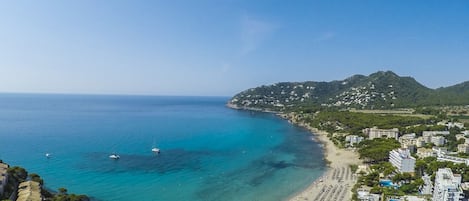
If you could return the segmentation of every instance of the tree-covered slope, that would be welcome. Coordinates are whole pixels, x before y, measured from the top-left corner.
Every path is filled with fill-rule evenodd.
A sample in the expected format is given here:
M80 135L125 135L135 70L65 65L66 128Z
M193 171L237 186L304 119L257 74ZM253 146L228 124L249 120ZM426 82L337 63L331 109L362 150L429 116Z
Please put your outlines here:
M438 99L441 104L460 105L467 105L469 101L469 81L467 81L456 85L444 88L440 88L436 90L438 93Z
M402 77L390 71L379 71L368 76L360 75L355 75L343 80L327 82L316 82L312 81L302 82L284 82L252 88L235 95L229 102L232 105L237 107L267 109L278 111L303 105L348 108L385 109L401 107L410 107L434 105L440 105L469 104L469 82L464 83L450 87L435 89L430 89L419 83L413 77Z

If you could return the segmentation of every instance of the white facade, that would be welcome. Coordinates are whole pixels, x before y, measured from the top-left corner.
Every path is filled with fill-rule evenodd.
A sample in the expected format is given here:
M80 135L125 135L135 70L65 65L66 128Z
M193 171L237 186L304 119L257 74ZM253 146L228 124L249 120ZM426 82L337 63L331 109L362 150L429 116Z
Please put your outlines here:
M464 123L458 122L449 122L445 125L449 128L448 129L455 127L459 128L460 129L464 128Z
M464 134L457 134L456 136L456 140L465 139L466 139Z
M403 145L403 147L410 145L415 145L415 137L416 137L415 133L411 134L406 134L400 137L398 141Z
M451 133L448 131L423 131L422 136L426 136L430 135L428 136L443 135L448 135Z
M421 138L426 142L424 143L430 143L431 141L431 137L434 136L430 133L423 133Z
M362 130L364 134L368 135L370 140L377 138L392 138L398 140L398 134L399 130L397 128L389 129L379 129L376 127L372 127L374 128L367 128Z
M436 201L458 201L464 197L463 194L461 187L460 188L461 182L461 176L452 173L451 169L447 168L439 168L436 174L433 196L433 200Z
M346 135L345 141L350 143L351 146L355 146L354 145L359 143L363 141L364 139L363 137L355 135L348 135L347 137Z
M417 148L415 144L405 144L401 146L401 147L409 150L411 154L412 153L416 153Z
M436 155L432 149L420 148L418 148L417 151L417 156L420 158L432 157L436 157Z
M406 149L401 148L390 151L389 156L389 162L395 167L396 167L399 172L403 173L405 172L410 173L414 172L416 159L412 157L409 150L407 149Z
M432 143L437 146L443 146L445 143L445 138L442 136L432 136L431 139L431 143Z
M399 138L399 142L402 143L404 141L412 140L416 138L416 134L414 133L410 133L412 134L407 134L403 135L400 137Z
M424 138L422 137L420 137L415 140L415 144L417 147L421 147L425 146L426 143Z
M458 147L458 152L463 153L469 153L469 144L459 144Z
M441 155L437 157L437 161L449 161L454 163L465 164L469 166L469 159L457 157L445 155Z
M366 189L358 189L357 192L358 195L357 196L358 200L363 201L380 201L381 196L377 194L372 194Z
M465 135L465 136L469 136L469 130L466 130L461 133Z

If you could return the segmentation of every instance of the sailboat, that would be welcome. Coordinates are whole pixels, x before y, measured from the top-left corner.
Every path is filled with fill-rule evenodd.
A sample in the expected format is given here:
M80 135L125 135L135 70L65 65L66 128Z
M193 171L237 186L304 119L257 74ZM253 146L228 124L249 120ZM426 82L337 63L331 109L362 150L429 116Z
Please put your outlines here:
M151 149L151 151L157 154L161 153L160 152L160 149L155 147Z
M112 159L116 160L120 158L121 157L117 154L113 154L109 155L109 158Z

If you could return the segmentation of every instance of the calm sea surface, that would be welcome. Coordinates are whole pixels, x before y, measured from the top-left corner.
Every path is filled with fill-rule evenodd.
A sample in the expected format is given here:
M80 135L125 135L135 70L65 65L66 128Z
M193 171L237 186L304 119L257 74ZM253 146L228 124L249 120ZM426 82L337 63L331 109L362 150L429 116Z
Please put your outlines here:
M9 164L23 166L31 173L37 173L43 177L47 188L54 189L65 186L71 193L86 194L97 200L116 201L165 201L169 200L186 201L217 201L221 200L234 201L269 201L282 200L304 188L326 170L321 148L304 129L293 126L271 114L232 110L224 106L228 98L204 97L101 96L73 95L0 94L0 158ZM161 154L155 156L150 150L155 145L162 150ZM115 151L122 157L115 161L107 157ZM51 153L52 157L47 159L44 153Z

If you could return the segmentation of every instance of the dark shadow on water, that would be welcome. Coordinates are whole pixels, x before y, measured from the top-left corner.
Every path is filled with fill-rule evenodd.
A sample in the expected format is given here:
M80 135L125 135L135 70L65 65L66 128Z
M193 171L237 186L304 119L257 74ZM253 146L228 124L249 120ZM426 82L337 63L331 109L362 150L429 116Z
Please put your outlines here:
M91 171L112 173L125 172L138 171L152 173L156 172L162 174L184 170L199 170L202 168L200 161L203 157L207 157L217 153L210 151L190 151L182 149L173 149L171 150L166 150L158 154L149 153L148 155L120 154L120 159L114 160L109 158L109 153L102 153L98 152L88 153L84 155L85 159L84 162L77 164L77 168Z
M247 192L252 191L252 189L260 186L267 182L275 176L275 174L284 169L291 168L298 168L309 169L312 171L322 170L324 168L322 163L313 163L315 162L304 164L297 164L278 159L273 155L267 155L252 162L248 166L228 173L207 179L203 189L201 189L197 192L197 196L202 200L208 201L225 200L233 200L226 197L227 194Z
M313 172L318 171L324 171L326 168L322 148L317 143L311 140L311 134L306 131L302 132L301 128L291 127L278 132L285 133L285 137L283 142L277 146L272 148L271 152L252 162L248 165L242 168L220 175L209 178L205 181L205 185L197 193L197 197L201 200L207 201L226 200L236 200L231 196L245 192L252 192L254 188L260 187L276 176L275 175L281 171L292 168L297 169L309 170ZM293 156L285 158L284 155Z

